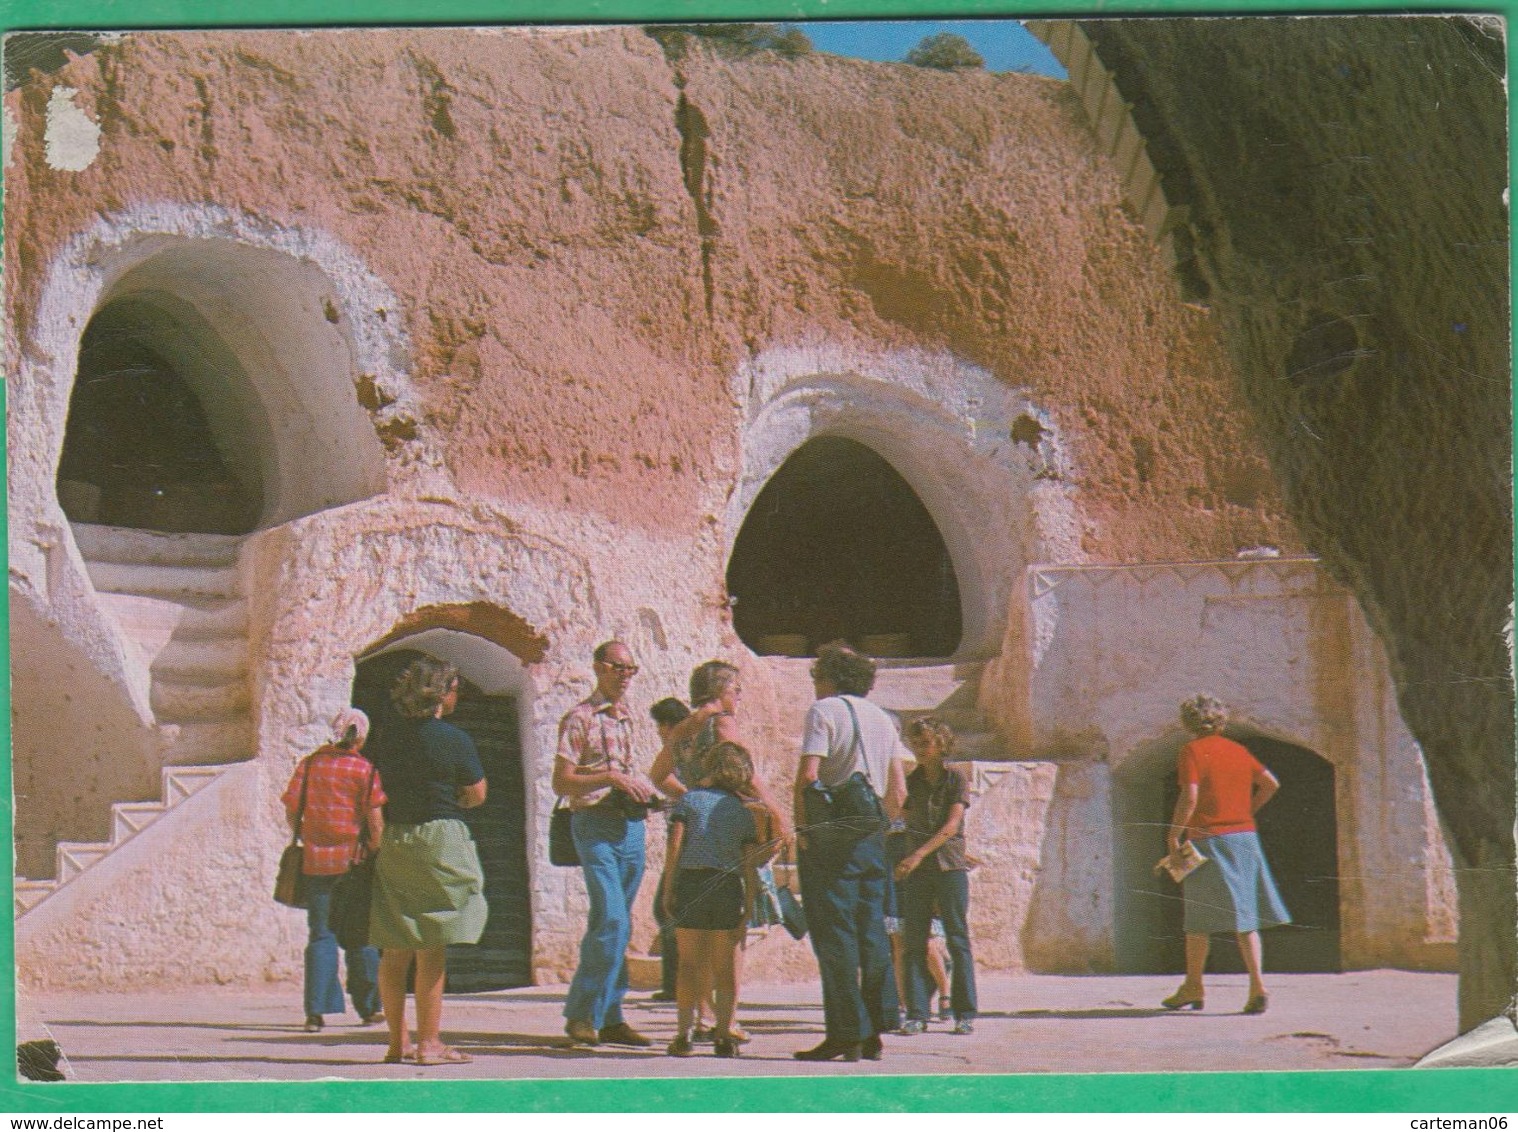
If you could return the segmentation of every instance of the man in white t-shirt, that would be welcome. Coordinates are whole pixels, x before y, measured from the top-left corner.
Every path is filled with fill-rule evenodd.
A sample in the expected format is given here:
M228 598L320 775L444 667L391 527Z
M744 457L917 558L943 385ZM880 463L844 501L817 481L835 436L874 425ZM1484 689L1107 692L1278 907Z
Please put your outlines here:
M832 643L821 648L811 672L816 700L807 713L795 786L795 819L801 845L800 865L803 899L822 982L826 1037L819 1046L795 1053L797 1059L808 1061L879 1059L882 1049L881 1034L896 1024L897 1008L894 973L884 919L887 873L883 829L854 838L806 836L807 794L820 786L831 791L859 789L856 774L879 801L886 816L898 816L906 795L904 763L912 757L901 742L895 718L864 698L874 685L875 662L845 645Z

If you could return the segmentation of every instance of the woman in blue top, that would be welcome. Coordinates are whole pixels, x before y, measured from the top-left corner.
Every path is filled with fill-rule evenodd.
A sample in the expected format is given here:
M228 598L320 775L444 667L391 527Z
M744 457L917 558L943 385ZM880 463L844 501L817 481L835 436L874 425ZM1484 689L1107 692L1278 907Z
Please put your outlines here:
M753 763L747 751L737 743L723 741L710 748L703 762L703 775L678 801L669 814L669 841L660 891L665 914L675 922L680 959L677 979L678 1034L666 1051L675 1056L689 1056L692 1051L691 1034L703 986L715 989L715 1052L717 1057L736 1057L739 1045L732 1031L738 992L738 953L744 938L745 901L742 877L744 866L774 853L745 797L753 797Z
M370 928L371 943L383 949L379 974L381 997L390 1032L386 1063L413 1059L421 1065L467 1062L472 1059L440 1041L441 1015L447 945L478 942L488 917L480 861L462 812L485 802L487 785L475 745L466 733L441 719L458 705L459 678L454 666L423 656L404 669L390 695L398 716L390 721L377 741L372 760L386 785L385 830L376 861ZM416 1043L412 1052L405 1017L407 971L415 959Z

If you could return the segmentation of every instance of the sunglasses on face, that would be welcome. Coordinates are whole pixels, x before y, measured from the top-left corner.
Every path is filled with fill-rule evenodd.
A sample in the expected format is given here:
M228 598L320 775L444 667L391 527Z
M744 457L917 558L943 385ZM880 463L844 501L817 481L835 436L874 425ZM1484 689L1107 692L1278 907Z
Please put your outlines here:
M602 661L604 662L597 662L600 666L622 676L630 677L636 675L639 671L639 667L635 664L621 664Z

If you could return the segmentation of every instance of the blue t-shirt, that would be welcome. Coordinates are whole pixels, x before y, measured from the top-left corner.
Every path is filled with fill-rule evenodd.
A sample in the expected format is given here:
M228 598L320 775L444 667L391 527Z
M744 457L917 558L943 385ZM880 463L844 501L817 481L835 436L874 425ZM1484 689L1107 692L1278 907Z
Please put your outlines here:
M418 720L394 716L389 719L369 753L384 785L387 798L384 813L387 823L418 824L444 818L462 818L464 812L456 797L459 789L480 782L485 776L476 747L469 735L455 726L434 718Z
M736 869L741 866L744 843L757 840L757 826L753 815L739 797L726 791L708 787L696 787L681 797L670 812L668 821L684 823L685 830L678 867L682 869Z

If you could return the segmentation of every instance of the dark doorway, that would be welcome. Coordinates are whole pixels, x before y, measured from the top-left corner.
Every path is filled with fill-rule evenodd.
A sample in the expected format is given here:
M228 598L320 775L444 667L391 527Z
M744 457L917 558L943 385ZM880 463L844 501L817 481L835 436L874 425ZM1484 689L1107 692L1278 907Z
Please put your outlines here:
M741 639L758 653L813 653L820 644L842 638L875 655L935 657L952 655L961 641L960 593L951 560L937 525L915 492L888 462L863 444L839 437L819 437L805 443L788 458L757 496L737 537L727 573L728 592L735 599L734 624Z
M468 681L461 678L459 704L448 720L469 734L478 748L489 786L485 805L466 812L466 820L476 843L485 877L485 895L491 911L479 945L449 948L446 988L449 993L468 993L531 985L531 906L526 843L525 790L516 697L484 695ZM396 676L419 652L399 649L359 663L354 683L353 702L370 716L376 735L391 715L388 694Z
M1334 767L1307 748L1231 729L1227 735L1244 745L1281 781L1280 791L1256 818L1259 836L1274 877L1294 923L1263 934L1266 970L1286 972L1342 971ZM1174 772L1181 741L1173 740L1133 754L1114 775L1115 959L1120 973L1180 973L1184 966L1181 889L1152 873L1153 865L1163 852L1164 835L1179 790ZM1231 936L1218 936L1207 966L1211 972L1239 972L1244 970Z
M176 336L182 346L191 331L168 328L164 312L139 298L124 298L106 305L91 319L82 336L78 369L72 393L58 478L59 502L71 521L174 532L242 534L255 528L261 504L257 485L245 482L229 467L182 360L174 359L165 339Z

